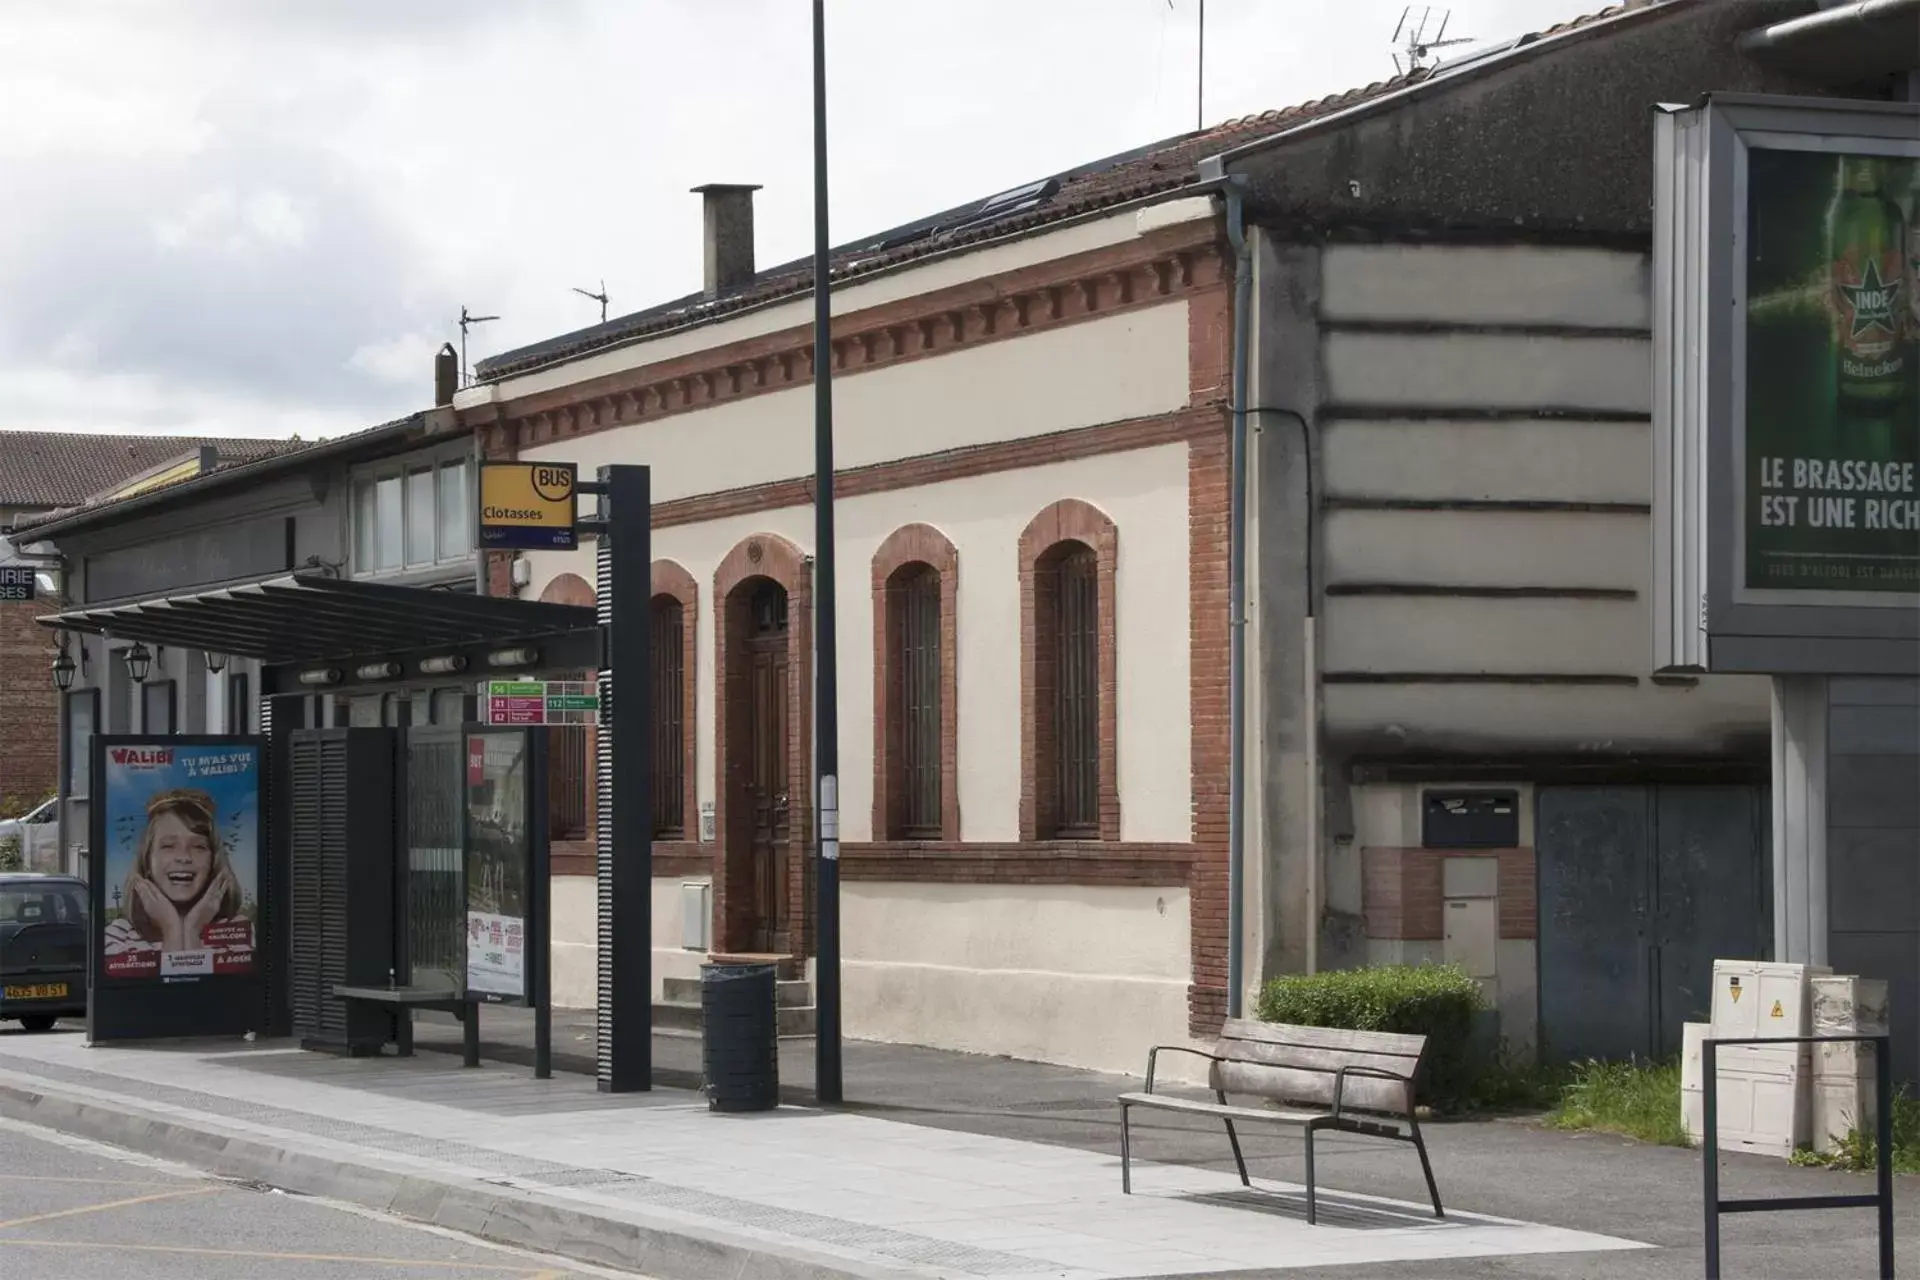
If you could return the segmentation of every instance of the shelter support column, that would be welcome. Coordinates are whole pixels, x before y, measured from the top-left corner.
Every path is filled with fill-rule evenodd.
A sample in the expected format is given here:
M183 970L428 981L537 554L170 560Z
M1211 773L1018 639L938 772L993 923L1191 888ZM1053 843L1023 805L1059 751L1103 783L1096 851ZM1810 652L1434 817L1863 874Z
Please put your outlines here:
M1772 819L1774 958L1785 963L1826 964L1828 951L1827 872L1827 755L1828 680L1820 676L1776 677L1772 682L1773 815Z
M603 1093L651 1089L652 835L652 751L650 470L645 466L601 466L596 484L601 506L597 555L597 602L605 655L599 677L602 729L596 740L597 945L597 1082Z

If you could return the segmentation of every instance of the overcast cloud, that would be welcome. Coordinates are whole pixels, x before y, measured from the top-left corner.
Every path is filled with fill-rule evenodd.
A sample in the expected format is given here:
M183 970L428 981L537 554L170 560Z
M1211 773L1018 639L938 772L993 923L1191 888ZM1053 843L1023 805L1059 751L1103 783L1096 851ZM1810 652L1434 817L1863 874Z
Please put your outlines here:
M761 263L803 257L812 242L807 0L0 0L0 426L232 435L332 434L417 409L430 399L432 351L454 339L460 305L503 318L474 331L473 359L598 320L598 305L569 292L605 281L619 315L699 286L699 203L686 189L706 181L757 182ZM1194 0L828 0L834 240L844 240L1194 127ZM1404 0L1209 0L1207 123L1321 96L1392 74L1390 37ZM1492 42L1596 9L1602 0L1459 0L1452 31Z

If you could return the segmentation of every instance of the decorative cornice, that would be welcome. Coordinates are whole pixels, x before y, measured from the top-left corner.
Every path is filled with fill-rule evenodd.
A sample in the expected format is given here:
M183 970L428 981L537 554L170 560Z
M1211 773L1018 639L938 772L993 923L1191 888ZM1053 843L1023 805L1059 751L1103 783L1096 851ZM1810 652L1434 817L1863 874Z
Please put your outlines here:
M834 372L848 376L1168 301L1225 283L1231 260L1208 222L1154 231L1135 240L901 300L837 318L831 346ZM810 326L797 327L472 410L470 421L501 419L487 441L489 456L506 456L521 450L811 383L814 357Z

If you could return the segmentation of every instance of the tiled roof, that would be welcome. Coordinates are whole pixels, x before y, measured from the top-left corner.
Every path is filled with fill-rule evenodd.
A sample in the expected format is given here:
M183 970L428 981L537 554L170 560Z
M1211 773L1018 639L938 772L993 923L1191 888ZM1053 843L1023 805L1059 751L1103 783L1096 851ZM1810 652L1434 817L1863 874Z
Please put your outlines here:
M1434 73L1416 71L1294 106L1244 117L1081 166L1056 176L1057 190L1030 209L980 222L971 221L987 201L979 200L833 250L831 276L838 282L939 253L1176 190L1198 182L1197 166L1203 158L1384 96L1428 78ZM493 381L680 326L712 320L740 310L812 290L812 257L760 271L749 284L713 300L698 292L624 317L480 360L475 371L480 381ZM1507 50L1582 29L1633 10L1691 4L1696 0L1626 0L1617 5L1508 42Z
M308 447L296 441L260 439L205 439L188 437L113 435L0 429L0 507L53 508L76 506L151 469L207 446L216 449L220 466L236 465Z

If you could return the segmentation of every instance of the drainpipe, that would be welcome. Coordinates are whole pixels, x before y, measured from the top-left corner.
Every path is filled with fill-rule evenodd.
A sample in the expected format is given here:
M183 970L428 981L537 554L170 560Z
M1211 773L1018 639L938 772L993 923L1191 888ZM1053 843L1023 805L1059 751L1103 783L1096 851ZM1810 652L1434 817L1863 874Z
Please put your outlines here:
M1230 715L1227 1017L1243 1017L1244 953L1244 750L1245 728L1244 695L1246 608L1245 580L1247 521L1245 510L1249 352L1251 336L1252 252L1244 231L1244 178L1230 174L1223 188L1227 235L1236 257L1234 296L1231 389L1231 438L1229 532Z

